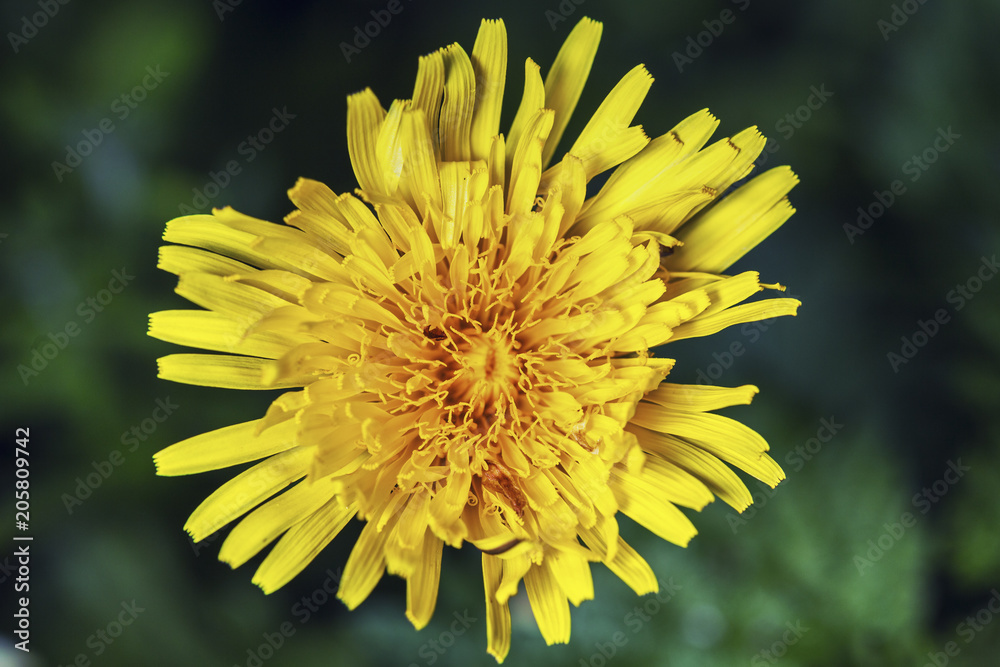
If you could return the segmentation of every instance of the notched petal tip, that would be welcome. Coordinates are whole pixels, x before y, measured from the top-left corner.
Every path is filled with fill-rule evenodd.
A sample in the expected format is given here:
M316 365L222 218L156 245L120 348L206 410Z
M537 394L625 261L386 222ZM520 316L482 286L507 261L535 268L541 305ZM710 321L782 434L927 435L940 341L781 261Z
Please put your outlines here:
M260 588L265 595L269 595L271 594L280 588L280 586L273 586L268 582L261 579L256 575L252 578L251 583L252 583Z
M162 470L162 462L160 458L160 453L162 452L158 452L152 456L152 458L154 465L155 474L158 476L171 476Z

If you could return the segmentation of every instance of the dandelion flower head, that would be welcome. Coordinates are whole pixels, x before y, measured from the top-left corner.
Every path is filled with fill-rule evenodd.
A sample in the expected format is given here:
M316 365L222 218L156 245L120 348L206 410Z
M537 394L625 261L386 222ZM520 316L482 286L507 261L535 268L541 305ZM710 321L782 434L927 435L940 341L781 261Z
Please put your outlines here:
M706 146L719 121L703 110L652 140L632 121L653 80L641 64L626 74L601 103L565 155L552 160L596 55L602 24L584 18L571 32L543 81L539 66L528 58L521 101L508 132L500 133L501 104L507 82L507 33L502 21L483 21L471 55L457 43L420 58L412 99L393 101L386 110L370 89L348 97L347 138L358 189L339 195L320 182L303 178L288 192L295 210L279 225L223 208L170 221L158 266L179 276L177 292L200 308L152 313L149 335L209 352L169 355L159 360L159 377L183 383L240 389L284 390L261 418L189 438L155 455L159 475L190 474L254 462L197 507L184 528L198 541L243 516L222 545L219 558L236 568L277 540L252 579L269 593L301 572L354 517L365 523L343 572L338 595L350 609L362 604L387 571L407 581L406 615L418 629L427 624L435 608L444 545L481 551L489 652L502 661L511 645L509 602L522 580L541 634L549 644L569 641L570 608L594 596L590 563L603 563L640 595L658 590L652 568L619 536L619 512L666 540L684 546L697 532L682 507L698 511L717 496L741 512L752 498L730 464L774 487L784 477L761 435L714 410L749 402L758 389L665 383L675 360L654 355L653 348L747 322L796 313L796 299L747 300L767 288L755 272L723 273L794 212L785 196L798 180L788 167L773 168L734 188L751 170L765 140L754 127ZM610 171L601 188L588 194L588 182Z

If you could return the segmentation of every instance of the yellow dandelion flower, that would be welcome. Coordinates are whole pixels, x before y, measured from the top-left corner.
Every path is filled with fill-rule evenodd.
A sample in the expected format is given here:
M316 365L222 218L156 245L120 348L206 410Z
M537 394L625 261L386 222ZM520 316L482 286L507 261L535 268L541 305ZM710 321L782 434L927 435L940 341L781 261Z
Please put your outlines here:
M301 178L288 194L296 208L280 226L225 208L168 222L158 266L179 276L178 293L203 309L153 313L150 336L223 354L172 354L159 360L159 377L189 384L245 389L285 389L262 418L196 436L155 454L159 475L189 474L257 461L198 505L184 528L198 541L249 512L228 535L218 557L236 568L277 539L252 580L269 594L301 572L353 517L366 522L345 567L338 595L352 609L366 599L386 571L407 579L407 617L420 629L434 611L443 545L470 543L482 552L489 652L501 661L510 649L509 603L521 580L546 643L569 641L570 607L593 597L590 562L602 562L640 595L658 590L649 565L619 535L619 511L669 542L685 546L697 531L678 506L700 510L716 495L741 512L752 496L726 462L773 486L784 477L761 435L713 410L751 401L757 387L725 388L664 383L675 360L653 357L651 348L747 322L796 313L796 299L745 300L766 288L755 272L721 274L794 213L785 196L798 180L787 167L774 168L727 193L750 170L765 141L754 127L705 147L718 121L702 110L653 140L631 122L653 80L641 64L625 75L604 100L564 157L548 167L587 78L601 35L602 24L585 18L572 31L543 82L538 65L528 58L520 106L507 135L498 132L508 57L504 22L483 21L470 57L457 43L421 58L412 100L394 100L386 111L370 89L348 97L348 144L359 190L339 195L322 183ZM599 192L587 197L588 181L613 169Z

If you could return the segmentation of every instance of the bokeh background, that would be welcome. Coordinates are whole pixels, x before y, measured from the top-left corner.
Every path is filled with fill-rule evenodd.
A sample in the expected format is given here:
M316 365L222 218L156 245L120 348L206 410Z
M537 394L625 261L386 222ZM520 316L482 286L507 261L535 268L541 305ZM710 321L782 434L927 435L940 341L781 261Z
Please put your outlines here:
M620 76L642 61L657 79L636 120L655 136L704 106L722 119L717 139L755 124L773 140L761 167L790 164L802 179L790 197L799 212L731 271L754 268L804 302L799 316L725 331L709 339L668 345L676 381L697 382L702 372L724 385L756 384L761 390L753 405L728 411L764 434L789 478L772 492L747 479L758 502L741 517L718 500L694 518L701 533L686 550L661 542L623 517L623 532L652 565L667 594L639 599L602 566L595 566L596 598L573 610L573 638L566 646L544 647L521 592L514 601L512 665L988 665L1000 649L1000 503L1000 279L996 278L999 138L996 116L1000 6L995 2L764 3L753 0L670 3L582 0L468 3L401 0L402 11L348 59L343 50L388 2L311 3L189 0L174 2L16 0L3 3L0 78L0 264L3 280L0 581L4 602L0 665L297 665L488 665L479 554L447 549L436 618L419 633L406 620L404 583L388 576L355 613L323 591L338 575L360 526L351 526L289 586L266 598L249 580L259 558L235 572L216 560L221 538L194 546L180 528L189 512L232 472L158 479L150 455L177 440L261 415L273 396L171 384L155 378L155 358L180 350L145 336L147 312L185 307L171 276L154 269L164 223L173 216L224 205L276 221L292 210L284 192L302 175L344 191L355 187L345 140L346 94L371 85L383 102L410 95L418 56L456 40L471 49L481 17L504 17L511 41L504 127L513 116L529 54L547 70L567 32L584 14L604 22L604 37L590 80L565 137L573 137ZM13 650L13 446L17 427L31 429L31 655ZM278 113L282 130L258 148L249 143ZM107 292L116 271L125 288ZM219 177L233 160L240 173Z

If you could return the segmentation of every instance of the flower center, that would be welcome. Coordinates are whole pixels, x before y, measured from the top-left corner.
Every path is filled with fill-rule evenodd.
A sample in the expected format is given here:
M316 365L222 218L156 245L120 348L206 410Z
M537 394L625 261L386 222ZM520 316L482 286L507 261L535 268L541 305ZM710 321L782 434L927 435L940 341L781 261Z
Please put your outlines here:
M453 421L471 422L475 430L486 431L497 419L504 423L519 399L518 382L521 376L519 355L514 352L511 342L497 330L482 332L470 331L452 331L442 339L441 361L445 362L440 374L440 388L447 391L446 410L451 413Z
M456 352L452 357L454 379L452 396L461 400L477 399L489 401L498 400L502 395L510 396L515 385L518 375L517 359L507 342L485 334L480 334L460 343Z

